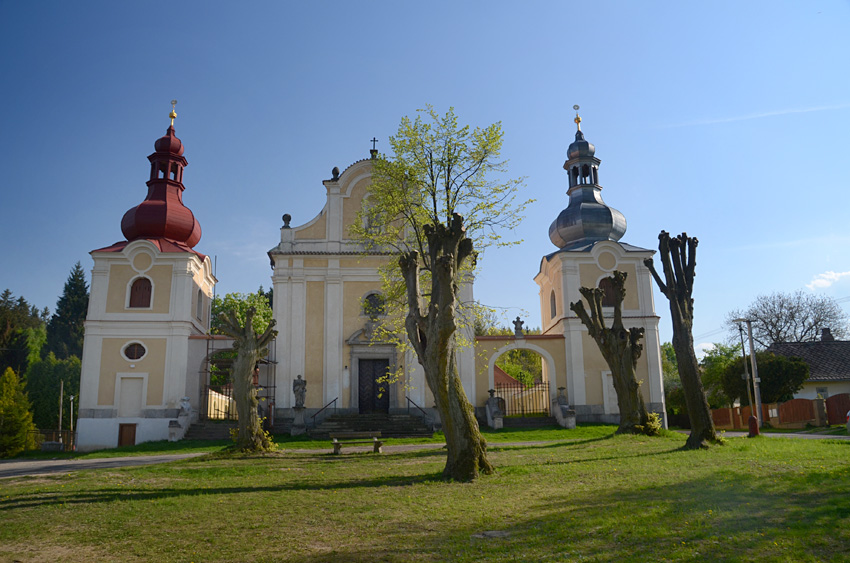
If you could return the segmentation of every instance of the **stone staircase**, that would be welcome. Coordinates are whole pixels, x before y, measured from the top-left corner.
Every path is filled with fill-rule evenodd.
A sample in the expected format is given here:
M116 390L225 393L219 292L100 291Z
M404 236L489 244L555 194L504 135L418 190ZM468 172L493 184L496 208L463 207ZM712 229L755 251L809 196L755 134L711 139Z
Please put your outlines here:
M237 428L237 421L229 421L209 421L197 422L191 425L184 436L184 440L231 440L230 430Z
M535 428L553 426L558 425L557 420L553 417L535 416L537 417L503 417L503 428Z
M383 437L429 437L433 435L432 429L419 417L406 414L358 414L356 415L332 415L328 417L314 428L308 430L308 434L313 438L320 439L328 439L330 433L343 432L357 432L380 431Z

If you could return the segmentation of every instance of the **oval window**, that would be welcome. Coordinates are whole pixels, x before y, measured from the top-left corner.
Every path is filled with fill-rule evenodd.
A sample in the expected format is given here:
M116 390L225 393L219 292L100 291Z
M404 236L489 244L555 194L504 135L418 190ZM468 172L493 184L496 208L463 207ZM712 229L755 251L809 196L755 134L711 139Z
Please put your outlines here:
M124 348L124 356L129 360L133 361L141 359L146 353L146 349L141 343L135 342L128 345Z

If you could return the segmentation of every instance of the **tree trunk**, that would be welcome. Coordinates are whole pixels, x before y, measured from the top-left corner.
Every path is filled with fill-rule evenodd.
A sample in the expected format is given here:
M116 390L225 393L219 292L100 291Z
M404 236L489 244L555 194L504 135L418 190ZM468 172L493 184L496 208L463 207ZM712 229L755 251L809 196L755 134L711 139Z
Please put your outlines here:
M253 375L256 364L267 352L268 343L276 336L277 332L273 330L274 320L270 322L269 326L261 336L253 331L253 318L256 310L251 306L246 313L245 327L241 326L234 311L220 316L222 323L222 331L235 339L234 347L237 351L237 357L233 365L231 379L238 417L238 430L235 448L245 452L259 451L268 451L273 446L262 428L257 409L258 404L256 389L253 385Z
M692 294L695 271L695 254L698 241L684 233L672 239L666 231L662 231L659 236L659 252L662 262L665 279L661 278L655 269L651 258L644 261L662 292L669 300L673 330L673 346L676 353L678 368L691 426L691 432L685 447L692 449L707 447L709 443L720 443L715 428L700 376L698 363L693 345L693 301Z
M447 461L442 475L458 481L473 481L481 473L492 474L493 468L486 456L486 443L480 432L473 408L467 398L457 371L455 350L457 275L464 260L473 254L472 243L465 235L461 217L455 213L448 227L442 224L428 225L426 231L431 269L431 293L426 314L420 308L420 259L417 251L406 252L398 261L406 283L408 308L406 331L425 373L426 380L435 398L436 406L440 414L447 445Z
M635 374L637 362L641 355L642 349L641 339L644 333L644 328L625 328L622 321L622 302L625 296L625 273L616 270L611 278L611 286L616 295L614 310L614 318L611 328L605 328L602 310L602 300L604 293L603 289L581 287L580 291L586 300L591 311L589 316L581 300L570 304L570 309L574 311L588 330L589 334L597 344L611 371L620 414L620 423L616 433L636 433L640 431L637 427L646 425L648 416Z

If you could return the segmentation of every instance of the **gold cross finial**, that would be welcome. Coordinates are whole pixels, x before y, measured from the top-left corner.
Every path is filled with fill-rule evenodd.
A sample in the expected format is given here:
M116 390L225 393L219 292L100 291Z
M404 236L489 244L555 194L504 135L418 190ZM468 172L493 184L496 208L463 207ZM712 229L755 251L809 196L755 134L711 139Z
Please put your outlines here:
M581 131L580 127L581 119L578 113L579 108L581 107L578 105L574 105L573 108L576 112L576 116L574 120L577 126L578 131Z
M174 121L174 120L177 116L175 109L177 103L177 99L171 100L172 110L169 115L169 116L171 120L171 127L173 127Z

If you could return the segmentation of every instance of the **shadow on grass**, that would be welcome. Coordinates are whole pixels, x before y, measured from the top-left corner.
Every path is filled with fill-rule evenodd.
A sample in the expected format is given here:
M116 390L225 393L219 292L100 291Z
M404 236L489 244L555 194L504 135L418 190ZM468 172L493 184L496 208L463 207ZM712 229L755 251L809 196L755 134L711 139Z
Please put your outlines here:
M850 496L846 495L847 473L840 470L784 476L780 479L751 475L742 475L719 467L713 475L664 485L626 485L601 492L597 489L585 491L578 489L507 514L496 528L473 524L453 529L450 533L436 537L422 550L440 560L450 548L453 561L497 560L511 554L521 554L528 560L552 560L633 561L718 559L740 561L819 560L844 560L850 521ZM472 535L488 529L504 530L508 535L498 539L474 539Z

